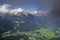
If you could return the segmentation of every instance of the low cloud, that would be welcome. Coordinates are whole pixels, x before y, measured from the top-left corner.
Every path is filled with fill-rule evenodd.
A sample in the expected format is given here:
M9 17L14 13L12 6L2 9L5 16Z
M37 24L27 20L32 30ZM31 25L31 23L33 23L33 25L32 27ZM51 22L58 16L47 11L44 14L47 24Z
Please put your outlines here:
M5 5L0 5L0 13L6 14L7 13L13 14L16 15L18 13L23 12L27 12L25 14L29 13L34 14L42 15L42 14L46 15L45 14L49 12L47 11L39 11L35 10L37 11L32 11L31 13L31 11L20 8L13 9L13 6L9 4L3 4Z
M25 11L21 8L19 8L13 9L11 5L7 4L3 4L5 5L1 5L0 8L0 12L5 14L6 13L15 14L19 12L22 12Z
M3 13L8 13L11 8L11 5L5 4L3 5L1 5L0 8L0 12Z

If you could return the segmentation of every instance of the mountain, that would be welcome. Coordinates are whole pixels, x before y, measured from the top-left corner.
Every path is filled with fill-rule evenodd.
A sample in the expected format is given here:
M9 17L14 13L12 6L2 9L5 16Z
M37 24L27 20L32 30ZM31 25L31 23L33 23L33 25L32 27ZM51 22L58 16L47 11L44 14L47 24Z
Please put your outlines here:
M0 22L1 20L0 25L2 27L7 28L7 30L9 30L13 28L17 25L19 24L19 26L17 27L20 31L20 29L24 31L26 31L30 30L31 31L36 29L39 28L42 23L42 19L43 21L42 16L40 16L32 15L34 14L27 11L28 12L24 11L21 11L23 12L17 12L16 14L12 14L8 13L5 14L1 13L3 14L0 13L1 18ZM36 14L37 14L37 13L36 12ZM38 28L38 26L39 26L39 27Z
M23 32L28 31L32 31L42 28L40 27L45 27L47 24L47 11L30 11L20 8L14 9L10 9L8 5L6 9L6 6L4 6L0 8L0 33L2 33L10 30L13 31L20 30L21 31L25 31ZM4 11L3 9L4 7Z

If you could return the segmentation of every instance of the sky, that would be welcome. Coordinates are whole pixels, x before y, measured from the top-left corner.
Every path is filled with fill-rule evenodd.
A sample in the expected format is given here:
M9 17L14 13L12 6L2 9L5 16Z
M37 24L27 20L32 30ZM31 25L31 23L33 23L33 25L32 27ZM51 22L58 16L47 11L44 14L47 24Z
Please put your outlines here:
M0 5L9 4L13 6L13 8L23 8L24 9L33 11L34 10L51 10L52 9L53 1L54 0L0 0Z

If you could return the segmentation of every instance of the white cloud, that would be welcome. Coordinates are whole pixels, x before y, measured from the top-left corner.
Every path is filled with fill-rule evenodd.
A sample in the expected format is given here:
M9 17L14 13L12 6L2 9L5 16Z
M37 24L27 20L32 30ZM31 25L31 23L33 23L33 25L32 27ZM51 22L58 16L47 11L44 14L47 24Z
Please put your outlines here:
M16 14L19 12L23 12L23 9L22 8L12 9L11 10L12 6L8 4L3 4L5 5L1 5L0 8L0 12L6 14L4 13Z
M32 15L36 15L34 14L39 15L45 14L44 15L49 12L47 11L31 11L20 8L12 9L13 8L12 5L6 4L2 5L0 5L0 13L5 13L3 14L7 13L14 14L15 15L20 12L24 12L25 16L26 15L29 13L31 13Z
M47 15L48 11L34 11L30 13L33 13L33 15L38 16Z
M9 13L14 14L16 15L18 12L22 12L25 11L21 8L16 8L18 9L11 9Z
M36 14L37 12L38 11L33 11L33 14Z
M5 13L9 12L11 5L3 4L5 5L0 6L0 12Z

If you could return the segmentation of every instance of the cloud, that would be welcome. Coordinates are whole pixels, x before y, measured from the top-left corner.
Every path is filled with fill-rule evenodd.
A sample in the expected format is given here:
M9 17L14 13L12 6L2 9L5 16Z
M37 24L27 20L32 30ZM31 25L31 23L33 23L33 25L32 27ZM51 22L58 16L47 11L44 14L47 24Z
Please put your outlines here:
M16 14L19 12L23 12L25 11L21 8L16 8L18 9L11 9L9 13L17 15Z
M21 8L12 9L12 6L8 4L3 4L5 5L1 5L0 8L0 12L5 14L6 13L15 14L19 12L23 12L24 10Z
M8 13L11 8L11 5L3 4L5 5L0 6L0 12L3 13Z
M40 15L44 14L44 16L47 12L48 14L48 11L36 11L38 10L34 11L31 11L20 8L17 8L13 9L13 6L9 4L3 4L5 5L0 5L0 13L6 14L7 13L13 14L16 15L19 13L23 12L24 15L25 13L25 15L29 13L34 14L32 15L38 14L36 15Z
M33 13L33 15L38 16L42 16L43 15L47 16L48 11L34 11L30 13Z

